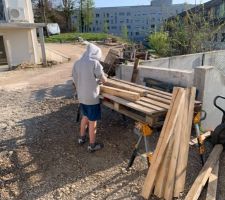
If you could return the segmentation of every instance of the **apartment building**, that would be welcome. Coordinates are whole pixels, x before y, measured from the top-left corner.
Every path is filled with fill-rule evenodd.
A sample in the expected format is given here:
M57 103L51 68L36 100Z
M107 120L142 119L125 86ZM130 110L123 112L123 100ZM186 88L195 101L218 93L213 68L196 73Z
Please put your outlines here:
M172 0L152 0L151 5L135 6L113 7L94 8L94 16L93 22L90 28L90 31L95 32L103 32L107 24L107 29L110 34L117 35L121 35L124 27L126 27L128 31L128 37L133 40L138 41L143 41L150 33L154 32L160 28L164 21L167 18L175 15L193 7L195 5L185 4L172 4ZM79 15L77 12L72 18L72 23L73 21L74 26L79 26Z

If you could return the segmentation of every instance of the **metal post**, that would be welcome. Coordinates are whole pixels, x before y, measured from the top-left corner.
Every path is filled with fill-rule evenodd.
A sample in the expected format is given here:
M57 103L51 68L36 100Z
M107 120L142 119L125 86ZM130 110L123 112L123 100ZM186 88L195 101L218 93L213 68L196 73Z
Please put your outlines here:
M43 27L39 27L38 29L40 41L42 56L42 62L44 66L47 66L47 61L46 56L45 45L44 38Z

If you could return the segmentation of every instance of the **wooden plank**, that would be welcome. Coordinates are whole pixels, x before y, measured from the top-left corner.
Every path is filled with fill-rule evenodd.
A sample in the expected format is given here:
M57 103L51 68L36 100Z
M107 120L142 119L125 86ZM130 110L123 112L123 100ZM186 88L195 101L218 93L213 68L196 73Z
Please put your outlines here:
M170 105L171 101L171 98L170 100L163 97L155 96L157 95L147 94L148 99L149 98L157 101L163 103Z
M100 88L101 92L104 93L110 94L114 96L120 97L130 101L136 101L140 99L140 94L138 93L125 90L120 89L107 86L101 85Z
M165 109L168 110L170 106L166 104L153 100L145 97L141 97L141 99L139 100L146 102L150 104L155 105L157 106Z
M146 123L145 118L139 115L129 111L124 108L121 107L123 106L119 106L119 109L117 110L116 111L127 116L128 117L137 121L140 122ZM106 101L105 102L103 99L102 104L109 108L114 110L115 108L113 103Z
M174 197L179 197L180 193L184 191L185 182L186 178L186 172L188 160L189 146L189 141L190 141L192 125L194 112L194 105L196 92L196 88L193 87L188 89L187 88L186 97L188 100L188 104L187 106L188 110L187 114L186 123L183 127L182 137L181 138L179 154L178 161L178 167L176 173L176 178L174 192Z
M155 110L142 106L126 100L119 97L117 97L104 93L102 93L102 96L111 100L113 100L113 101L128 107L141 112L146 114L150 115L156 112Z
M139 88L135 87L122 83L109 79L108 79L106 83L104 85L112 87L121 89L129 91L138 93L142 96L146 96L147 94L146 90Z
M136 83L138 73L138 69L140 60L139 59L135 59L133 70L131 81L132 83Z
M219 164L219 159L218 161L215 165L209 178L207 192L206 200L216 200L217 198L216 199L217 191L218 180Z
M161 94L163 94L165 96L170 96L168 97L172 98L172 94L170 93L155 89L147 87L142 85L137 85L139 84L132 83L128 81L123 80L115 78L109 78L112 80L123 83L136 87L149 91L155 92Z
M223 150L223 146L219 144L215 146L213 150L210 154L205 164L200 172L198 176L194 182L185 199L186 200L197 200L199 197L203 188L205 185L211 173L214 166L215 166L216 162L218 162L220 155Z
M148 199L152 192L154 185L157 172L161 163L166 149L172 134L173 134L174 129L177 119L179 113L182 105L182 101L184 100L184 89L179 88L177 94L175 92L174 104L172 101L172 106L170 110L169 114L166 118L167 123L166 123L164 127L163 126L164 133L162 133L162 137L160 134L160 138L157 144L156 150L153 155L153 161L148 171L147 177L146 177L142 191L141 195L146 199Z
M186 120L188 111L187 106L188 102L188 98L185 98L183 102L182 103L181 110L178 116L178 117L174 131L174 135L175 139L173 147L173 149L169 166L168 176L167 177L166 182L165 182L161 184L165 184L165 191L164 196L165 200L172 200L174 192L175 179L178 160L179 152L181 150L179 150L181 142L180 137L181 139L181 134L182 130L185 126L187 121Z
M160 164L159 172L157 174L155 186L154 193L158 198L162 198L164 196L165 188L165 179L166 181L168 176L169 166L173 149L174 139L174 135L171 137L171 141L170 141L166 151L165 156L161 165Z
M159 107L149 103L147 103L143 101L142 101L138 100L140 101L135 101L136 104L142 105L151 109L153 109L157 111L162 111L160 112L168 111L166 109Z

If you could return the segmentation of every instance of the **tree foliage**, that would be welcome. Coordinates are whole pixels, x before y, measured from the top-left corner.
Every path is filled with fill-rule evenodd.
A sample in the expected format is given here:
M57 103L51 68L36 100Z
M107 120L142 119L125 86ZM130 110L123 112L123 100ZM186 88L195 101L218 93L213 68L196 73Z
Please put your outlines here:
M67 28L67 30L69 33L72 29L72 25L71 18L74 12L75 8L76 0L62 0L62 8L61 8L63 13L63 17L64 16Z
M222 25L217 25L211 20L209 20L209 16L205 15L203 8L202 12L194 13L187 11L185 16L181 17L178 16L172 20L167 21L164 26L165 31L169 32L169 43L170 48L169 52L173 55L177 55L195 53L206 51L209 51L213 49L213 38L215 34Z
M90 27L93 21L93 15L94 1L92 0L79 0L78 3L79 17L79 21L80 31L83 32L88 32L90 31Z
M121 31L121 35L124 40L128 40L128 29L126 25L123 25Z
M169 38L167 33L162 31L154 33L149 36L149 43L150 47L156 51L156 53L162 56L167 56L169 51Z

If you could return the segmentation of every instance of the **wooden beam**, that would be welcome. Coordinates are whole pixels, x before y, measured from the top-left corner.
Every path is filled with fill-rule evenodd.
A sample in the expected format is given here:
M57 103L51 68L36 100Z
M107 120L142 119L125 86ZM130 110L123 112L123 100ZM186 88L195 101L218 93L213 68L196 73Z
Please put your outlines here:
M210 154L209 157L206 162L199 174L195 181L194 182L185 199L186 200L197 200L199 197L203 188L207 181L211 173L214 166L215 166L216 162L218 162L220 155L223 150L223 146L219 144L215 146L213 150Z
M114 96L120 97L124 99L132 101L136 101L140 99L140 94L138 93L129 91L116 88L102 85L100 87L101 92L104 93L110 94Z
M217 191L218 180L219 164L219 160L215 165L209 178L208 185L206 200L216 200L217 198L216 199Z
M181 139L179 138L183 137L183 135L181 136L182 129L185 127L186 123L187 114L188 110L184 108L187 107L188 101L188 100L186 97L182 103L181 109L179 113L176 125L174 131L174 137L175 139L172 152L171 159L169 165L168 175L167 178L164 183L165 185L165 191L164 196L165 200L172 200L173 198L175 182L176 178L176 174L178 159L180 148L179 150L181 143Z
M155 89L147 87L142 85L137 85L139 84L132 83L128 81L123 80L115 78L109 78L112 80L126 84L136 87L146 90L149 92L149 91L161 94L165 96L166 96L171 99L172 98L172 94L170 93Z
M174 130L178 115L180 111L184 97L184 93L185 95L184 89L180 88L179 87L178 92L177 91L174 95L174 104L172 101L172 107L169 109L171 110L168 115L167 113L166 122L163 128L164 133L162 131L159 140L157 144L156 150L153 155L153 161L148 171L147 177L146 177L142 191L141 195L146 199L148 199L153 191L154 185L156 178L157 172L162 161L163 157L164 154Z
M133 70L131 81L133 83L135 83L137 79L138 71L139 64L140 60L139 59L135 59Z
M106 83L104 85L112 87L121 89L129 91L138 93L142 96L146 96L147 94L146 90L139 88L135 87L122 83L109 79L108 79Z
M186 108L188 109L187 112L186 116L185 123L183 126L182 137L181 136L180 146L177 169L176 174L176 178L174 192L174 197L179 197L180 193L184 191L185 182L186 178L186 173L188 160L189 146L189 141L190 141L192 125L194 112L194 108L196 92L196 88L192 87L194 88L187 89L186 94L187 103Z
M125 106L141 112L149 115L154 114L152 113L156 112L155 110L142 106L126 100L119 97L113 96L109 94L103 93L102 92L102 96L106 98L114 101L115 102Z

